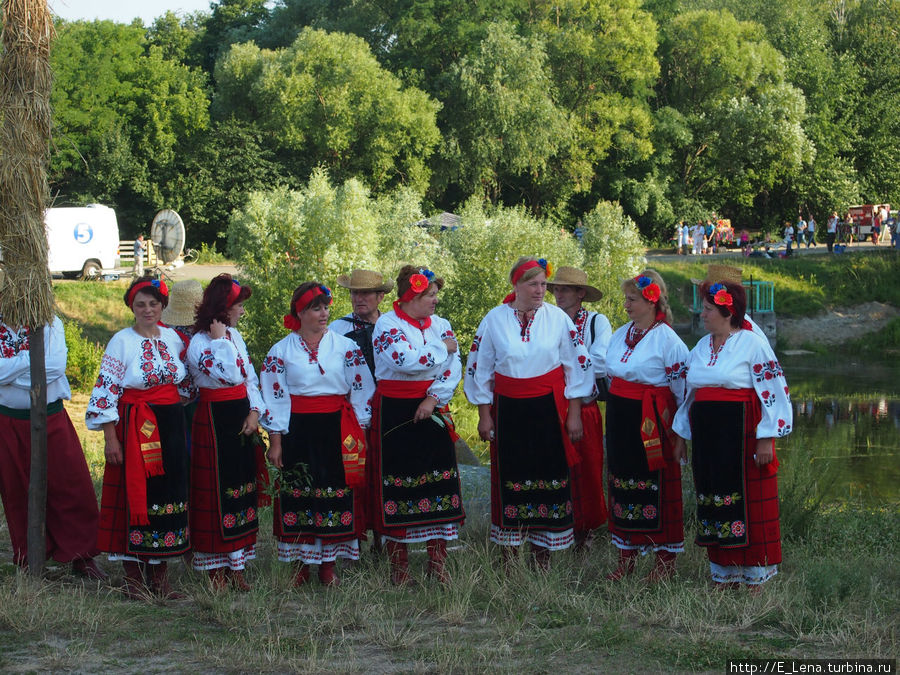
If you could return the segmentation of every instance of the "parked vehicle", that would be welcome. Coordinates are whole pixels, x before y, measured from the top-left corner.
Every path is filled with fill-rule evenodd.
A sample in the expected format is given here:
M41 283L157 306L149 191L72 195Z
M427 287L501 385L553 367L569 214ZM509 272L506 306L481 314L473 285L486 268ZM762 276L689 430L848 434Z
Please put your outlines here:
M119 229L114 209L98 204L82 207L49 208L44 215L48 240L48 265L51 273L61 273L64 277L91 279L112 271L119 266Z
M853 222L852 230L853 238L857 241L864 241L871 238L873 225L875 217L882 207L890 214L891 209L890 204L877 204L875 205L867 205L851 206L849 209L849 214ZM881 231L881 238L884 238L884 234L886 229L884 224L882 224Z

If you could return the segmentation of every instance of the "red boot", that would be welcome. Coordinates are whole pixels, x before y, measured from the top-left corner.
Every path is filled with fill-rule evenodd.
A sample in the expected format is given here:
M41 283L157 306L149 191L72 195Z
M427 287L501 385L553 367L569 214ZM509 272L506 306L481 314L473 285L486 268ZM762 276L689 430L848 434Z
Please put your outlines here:
M634 572L637 554L636 550L619 549L619 562L617 568L606 576L606 580L618 581L630 575Z
M123 561L124 577L124 592L127 598L134 600L146 600L149 596L149 590L145 584L145 581L141 563L133 561Z
M320 583L327 587L338 587L340 584L340 579L335 570L335 561L323 562L319 567L318 576Z
M545 547L532 543L531 548L532 559L535 567L538 571L545 572L549 572L550 568L550 550Z
M408 549L406 543L387 540L385 547L388 553L391 566L391 581L392 585L401 586L411 585L415 582L409 574L408 555Z
M432 539L427 541L427 551L429 559L426 574L435 577L441 584L449 584L450 577L445 567L445 562L447 555L446 540L442 539Z
M228 585L227 568L222 567L212 569L208 570L208 574L213 591L216 593L223 591Z
M243 570L230 570L230 577L232 588L240 592L249 592L252 588L243 576Z
M676 569L676 554L663 550L659 550L656 554L655 564L645 580L650 583L656 583L670 579L674 576Z
M167 571L167 562L162 562L155 565L148 565L148 573L151 591L162 599L175 600L185 599L185 595L172 589L169 583Z
M309 579L310 575L310 571L309 566L301 562L297 562L295 565L295 574L291 585L296 588L303 586Z

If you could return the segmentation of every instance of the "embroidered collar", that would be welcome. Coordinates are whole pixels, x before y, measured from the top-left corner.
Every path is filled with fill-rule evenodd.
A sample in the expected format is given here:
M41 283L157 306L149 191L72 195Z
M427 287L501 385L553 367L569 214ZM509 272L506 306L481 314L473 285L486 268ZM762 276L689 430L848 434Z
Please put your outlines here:
M301 348L309 355L309 363L314 363L316 364L321 375L325 375L324 369L318 361L318 347L321 346L321 340L316 349L311 349L298 331L297 334ZM322 340L325 336L323 333Z
M430 316L423 320L415 319L401 309L399 301L394 301L393 306L396 315L401 319L423 332L431 326L432 320Z
M661 323L658 319L652 325L645 330L642 330L635 327L634 322L631 323L627 329L625 338L626 346L632 351L640 341L652 330Z
M582 307L576 313L574 319L574 323L579 336L583 342L587 342L585 339L585 331L589 314L587 310Z

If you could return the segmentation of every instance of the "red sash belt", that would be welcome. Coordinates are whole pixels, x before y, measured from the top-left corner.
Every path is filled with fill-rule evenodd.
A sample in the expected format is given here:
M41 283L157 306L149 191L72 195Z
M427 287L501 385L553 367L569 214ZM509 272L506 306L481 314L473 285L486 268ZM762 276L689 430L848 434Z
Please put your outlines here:
M511 398L533 398L552 393L558 417L568 467L575 467L580 461L580 457L569 436L566 427L566 420L568 412L568 401L565 396L565 379L562 365L540 376L528 378L514 378L494 372L494 390L496 394Z
M146 477L164 475L160 434L156 417L149 404L175 404L181 401L175 384L166 384L143 390L127 388L120 399L120 421L122 408L127 404L131 406L125 421L129 432L124 439L124 460L126 471L126 482L130 516L130 525L149 525L146 501Z
M199 402L217 402L235 400L240 400L247 397L246 385L243 383L232 387L218 388L199 388Z
M328 413L340 411L341 415L342 458L347 485L352 488L362 488L365 484L366 444L364 433L360 426L349 401L345 395L299 396L291 395L291 413Z
M695 395L695 401L732 401L745 402L749 403L750 415L749 423L754 430L759 423L762 416L762 408L760 400L755 390L751 388L741 389L728 389L720 387L704 387L696 390Z
M425 398L428 390L435 380L414 380L410 381L400 380L391 380L383 379L378 381L377 386L378 391L383 395L392 398Z
M670 448L674 448L674 434L672 424L677 407L673 393L668 387L660 387L627 381L620 378L613 378L610 387L610 393L625 398L641 401L642 409L641 436L644 446L649 469L655 471L664 467L663 445L665 441Z

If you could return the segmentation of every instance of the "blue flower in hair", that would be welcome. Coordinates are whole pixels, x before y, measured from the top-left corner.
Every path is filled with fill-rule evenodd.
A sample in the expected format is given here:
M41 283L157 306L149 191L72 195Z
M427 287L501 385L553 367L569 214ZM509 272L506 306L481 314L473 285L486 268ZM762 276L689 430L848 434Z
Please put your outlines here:
M420 268L419 273L425 276L428 281L430 282L434 279L435 275L432 271L427 268Z
M158 289L160 289L160 285L161 286L159 279L155 279L150 281L151 285Z
M727 290L723 283L716 283L711 285L709 289L709 295L714 295L718 292L722 290Z
M319 288L322 292L325 295L330 297L331 295L331 291L328 287L324 285L320 285Z
M638 275L640 276L635 277L635 281L638 288L642 290L650 285L652 281L648 276L642 275Z

